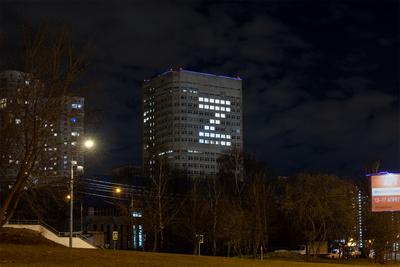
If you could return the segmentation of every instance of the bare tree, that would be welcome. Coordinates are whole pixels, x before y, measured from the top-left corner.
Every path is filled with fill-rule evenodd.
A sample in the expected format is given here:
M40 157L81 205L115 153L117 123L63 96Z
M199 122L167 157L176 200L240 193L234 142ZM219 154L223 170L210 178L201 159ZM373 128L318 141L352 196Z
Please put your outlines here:
M346 181L343 181L332 175L318 174L299 174L291 179L287 188L284 198L282 207L287 213L293 223L293 227L296 227L301 234L306 245L330 239L345 238L353 231L355 224L355 219L353 206L354 194L354 187Z
M198 254L199 250L198 238L197 235L199 234L206 235L209 231L210 221L210 212L207 199L206 200L207 192L207 184L205 180L200 178L189 178L189 186L185 203L179 215L179 221L177 225L175 230L178 235L190 241L192 245L193 249L192 250L193 254Z
M233 170L238 169L234 167L240 165L244 165L244 178L239 183L235 178L235 172L228 169L224 170L224 179L227 183L231 182L234 186L229 185L225 186L222 204L223 208L222 210L221 231L228 242L228 252L231 246L235 254L240 256L249 255L256 257L258 250L262 245L265 249L268 244L271 221L275 209L273 195L273 181L271 176L269 176L264 166L253 157L242 154L240 162L237 161L237 154L233 153L230 158L226 158L228 163L224 166L232 166Z
M219 183L218 179L215 177L209 177L208 179L207 177L208 185L208 199L209 209L211 213L211 223L212 221L211 230L212 250L212 254L216 257L217 251L218 228L218 227L220 216L221 205L223 194L221 186Z
M239 198L244 188L244 155L243 151L242 151L237 148L233 148L229 153L223 155L218 159L219 171L218 176L227 181L224 186L229 188L232 185L234 185L233 189L233 193L237 195Z
M252 244L252 250L253 257L256 257L258 249L262 246L265 250L268 247L271 224L276 208L274 197L274 185L267 173L261 169L253 173L251 178L247 187L247 203L252 224L251 238Z
M146 215L145 218L145 223L148 231L150 231L153 239L153 245L152 250L157 251L160 249L164 249L165 235L166 228L173 223L181 208L184 202L177 194L171 194L171 184L173 173L167 162L163 158L156 161L154 174L150 176L150 184L145 194L145 204L144 211Z
M49 154L43 152L52 135L49 125L57 123L62 115L64 104L64 96L71 95L71 90L80 75L87 66L88 58L87 50L83 49L80 53L76 54L70 35L65 31L52 31L45 27L35 30L26 26L23 31L21 58L19 60L19 75L12 91L5 89L6 84L0 84L0 90L3 86L1 100L0 117L0 178L4 195L1 200L0 215L0 225L3 226L12 216L24 192L31 187L39 185L46 175L42 167Z
M220 238L228 242L228 252L232 247L234 254L235 254L241 257L245 255L249 255L251 251L251 241L252 223L248 216L249 216L249 212L244 207L240 205L237 199L229 198L231 199L224 198L223 200L220 223Z

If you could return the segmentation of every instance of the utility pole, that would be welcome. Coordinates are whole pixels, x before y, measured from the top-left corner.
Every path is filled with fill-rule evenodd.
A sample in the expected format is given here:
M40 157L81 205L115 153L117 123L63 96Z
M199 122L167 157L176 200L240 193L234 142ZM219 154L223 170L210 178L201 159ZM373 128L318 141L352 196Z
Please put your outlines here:
M262 245L260 249L261 251L261 260L263 260L263 247Z
M83 234L83 206L82 199L81 197L80 204L80 211L81 215L80 213L81 217L80 215L81 221L81 234Z
M71 159L70 182L70 224L69 242L69 246L71 249L73 245L72 241L73 237L73 212L74 194L74 176L73 167L75 162L72 160Z

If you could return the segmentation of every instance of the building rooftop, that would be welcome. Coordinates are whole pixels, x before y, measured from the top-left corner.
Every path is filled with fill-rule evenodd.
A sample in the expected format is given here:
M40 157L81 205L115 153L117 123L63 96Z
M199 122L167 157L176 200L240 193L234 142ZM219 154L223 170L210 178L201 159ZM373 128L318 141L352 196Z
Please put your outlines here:
M181 68L180 69L174 70L172 69L162 73L156 76L157 77L158 77L169 74L170 73L178 72L187 73L195 75L206 76L223 78L227 79L236 80L243 80L239 77L232 77L228 76L211 74L207 73L197 72L193 71L185 70ZM148 81L150 80L146 80L144 81Z
M366 174L366 176L375 176L390 175L400 175L400 173L395 173L384 171L380 171L382 172L374 173Z

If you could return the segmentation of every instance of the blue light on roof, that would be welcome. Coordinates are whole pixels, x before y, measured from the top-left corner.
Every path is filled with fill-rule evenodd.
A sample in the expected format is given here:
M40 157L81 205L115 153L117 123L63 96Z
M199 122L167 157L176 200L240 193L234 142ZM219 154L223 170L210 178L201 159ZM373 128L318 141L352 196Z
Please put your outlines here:
M178 70L177 70L174 72L184 72L193 74L197 75L208 76L224 78L228 79L237 80L242 80L241 78L237 77L238 78L226 76L220 75L211 74L207 73L197 72L181 69ZM160 76L168 74L175 71L173 70L169 70L159 75Z
M382 171L382 172L367 174L365 175L368 176L372 176L387 175L400 175L400 173L391 173L386 171Z
M73 123L76 123L77 121L77 119L73 117L71 119L70 117L70 121Z
M217 75L207 73L197 72L186 70L182 70L180 71L184 72L200 75L211 76L216 77L220 77L230 79L237 80L241 80L240 78L230 77L229 76Z

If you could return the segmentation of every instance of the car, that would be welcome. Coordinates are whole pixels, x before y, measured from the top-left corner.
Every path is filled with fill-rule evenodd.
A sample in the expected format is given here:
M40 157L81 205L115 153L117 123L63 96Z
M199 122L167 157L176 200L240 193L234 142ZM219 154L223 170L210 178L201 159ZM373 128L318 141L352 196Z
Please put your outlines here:
M333 259L338 259L342 256L340 256L340 251L337 249L335 249L333 250L329 253L325 255L326 258Z
M361 251L357 250L359 249L355 247L347 247L345 250L345 254L344 252L345 258L359 258L361 255Z

